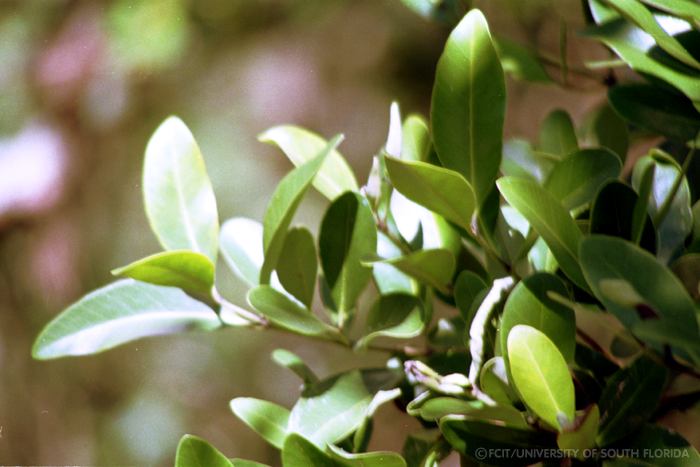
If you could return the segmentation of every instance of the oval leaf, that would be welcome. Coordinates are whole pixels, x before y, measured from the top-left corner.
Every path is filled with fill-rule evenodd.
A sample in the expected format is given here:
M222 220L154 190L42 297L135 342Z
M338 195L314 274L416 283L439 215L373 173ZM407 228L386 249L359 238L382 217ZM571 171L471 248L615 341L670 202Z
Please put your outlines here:
M544 186L568 210L579 208L591 202L602 185L609 180L617 178L621 170L621 163L619 158L610 150L603 148L585 149L573 153L555 165Z
M260 283L265 284L269 283L271 274L278 261L287 234L287 230L298 207L302 198L327 157L342 141L342 135L337 135L313 158L296 168L286 175L278 185L269 203L264 217L263 228L263 242L265 257L261 270Z
M566 285L556 276L546 273L536 273L519 282L510 294L506 302L501 320L500 337L502 353L506 356L507 350L507 341L510 330L517 325L528 325L544 333L557 347L567 362L573 361L576 339L576 325L574 313L567 307L551 299L549 293L555 293L564 297L568 296Z
M346 312L354 307L356 300L371 278L371 270L360 262L362 258L375 252L377 247L377 234L373 216L366 199L355 193L347 192L332 203L325 214L321 224L319 236L319 251L323 272L339 314L339 322L344 320Z
M553 342L543 333L534 328L524 325L516 325L509 333L507 343L508 356L513 382L524 403L536 414L549 425L560 431L566 426L574 421L575 404L574 399L574 386L565 360Z
M444 166L460 173L465 177L474 191L479 206L483 205L492 189L500 166L502 148L503 126L505 107L505 80L499 57L492 42L487 23L482 13L475 9L467 14L450 34L437 66L435 82L432 95L431 120L434 142L439 159Z
M42 360L68 356L77 356L97 353L143 337L181 332L194 329L211 330L218 328L221 324L216 314L206 305L193 299L178 289L147 284L128 279L123 279L90 293L68 308L46 325L34 343L32 354L34 358Z
M548 246L564 273L577 285L586 291L588 287L578 263L578 248L583 234L569 214L559 201L545 190L532 181L510 177L505 177L498 180L497 184L500 191L506 201L523 215Z
M672 272L661 264L652 255L629 242L618 238L599 235L593 235L584 239L581 244L581 264L585 275L596 297L624 324L629 328L641 320L636 308L641 305L646 305L662 318L669 320L681 329L686 329L688 334L697 336L698 328L694 304L682 285ZM631 300L623 300L608 290L606 286L612 279L627 284L629 289L635 292ZM619 294L623 291L617 281L614 290Z
M316 157L327 146L327 142L316 134L305 129L291 125L284 125L271 128L257 137L260 141L278 146L296 167L300 166ZM328 157L319 170L313 181L313 186L328 199L333 200L346 191L358 191L358 185L352 170L342 155L335 148L330 151Z
M372 340L378 337L383 336L399 339L408 339L419 335L424 326L423 318L424 314L420 300L412 295L397 293L386 295L381 295L376 301L370 310L367 318L366 335L356 343L358 348L364 347Z
M307 228L297 227L289 231L285 240L276 269L281 283L285 289L310 308L314 293L318 266L314 238Z
M247 218L237 217L228 220L222 225L220 239L220 249L226 263L237 276L251 286L259 285L260 273L264 258L263 245L263 225L257 221Z
M112 271L114 276L129 277L144 282L158 285L179 287L184 290L197 294L208 296L214 283L215 266L208 257L196 252L185 250L173 250L152 255Z
M282 449L287 432L287 428L290 411L282 406L266 401L253 398L242 397L233 399L230 403L231 409L236 416L269 443L278 449Z
M310 467L312 466L345 467L344 463L335 460L328 455L323 451L303 437L293 433L286 438L282 451L282 465L285 467Z
M410 276L426 284L446 293L453 276L455 268L455 259L453 254L449 250L443 249L430 249L416 251L400 257L376 261L382 264L389 264Z
M542 152L556 156L561 159L567 156L578 149L578 143L573 123L568 113L561 109L556 109L547 115L541 125L539 136L539 148Z
M310 312L292 299L268 285L262 285L249 291L247 298L250 305L267 319L275 325L301 335L331 338L339 338L337 330L327 325Z
M474 194L469 184L460 173L447 169L423 162L413 161L407 161L386 157L385 162L389 177L394 187L406 197L453 222L466 230L470 229L472 216L475 205Z
M234 467L234 464L224 455L214 447L201 438L191 435L186 435L181 438L177 448L175 463L175 467Z
M163 247L168 250L190 250L204 254L215 263L218 246L218 217L215 197L200 150L187 126L178 117L169 117L160 125L151 138L146 149L143 172L143 189L146 213L152 228Z

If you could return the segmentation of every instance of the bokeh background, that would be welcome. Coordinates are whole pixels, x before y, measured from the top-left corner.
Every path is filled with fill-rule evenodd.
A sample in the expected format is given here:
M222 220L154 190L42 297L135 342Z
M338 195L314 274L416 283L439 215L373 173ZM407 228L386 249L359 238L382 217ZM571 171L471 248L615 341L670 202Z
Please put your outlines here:
M396 0L0 0L0 465L171 465L177 440L186 432L205 437L228 455L277 464L278 454L231 414L227 402L235 396L255 396L290 406L298 395L299 381L270 361L270 351L281 346L297 352L322 376L330 371L359 364L383 363L379 355L354 356L325 346L277 334L231 329L215 333L164 337L136 342L97 356L42 362L30 360L31 343L43 325L83 293L110 282L109 270L159 250L142 208L140 171L147 138L164 118L176 113L190 126L202 149L218 200L220 219L245 215L260 220L275 185L291 165L279 152L256 141L256 135L272 125L295 122L327 136L343 131L347 139L340 148L363 181L372 158L386 137L390 101L399 100L403 111L428 113L433 71L450 24L421 18ZM585 59L608 57L598 45L575 37L584 20L578 0L486 0L473 2L485 11L494 33L519 41L557 57L561 22L567 24L569 61L580 66ZM507 136L535 137L540 120L555 107L564 107L577 119L604 100L605 88L598 80L572 77L567 87L508 81ZM417 426L391 406L381 409L372 446L400 450L403 433ZM316 229L325 202L315 193L309 195L296 221ZM244 288L222 267L217 280L229 300L244 304Z

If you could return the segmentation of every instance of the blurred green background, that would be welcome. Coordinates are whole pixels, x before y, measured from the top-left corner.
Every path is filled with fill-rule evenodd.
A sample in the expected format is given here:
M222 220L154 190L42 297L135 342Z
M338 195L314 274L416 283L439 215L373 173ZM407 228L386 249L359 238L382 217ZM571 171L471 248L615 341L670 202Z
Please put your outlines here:
M97 356L46 362L32 362L29 351L34 337L45 323L84 293L110 281L109 270L159 250L142 208L140 178L143 150L152 131L168 115L177 114L190 126L202 149L216 191L221 221L236 215L261 219L272 189L291 164L277 151L256 141L256 135L272 125L295 122L327 136L343 131L347 139L340 148L364 181L373 156L386 137L389 103L398 99L404 111L428 112L433 71L450 25L420 18L396 0L151 0L130 1L1 0L0 9L0 382L0 464L41 465L171 465L176 443L185 432L202 436L229 455L278 464L278 454L231 414L227 403L235 396L254 396L290 406L298 395L299 381L270 361L270 351L281 346L297 352L321 375L340 369L329 362L339 358L341 368L382 362L379 355L354 356L325 346L273 333L231 329L216 333L164 337L140 341ZM494 0L473 3L485 10L493 31L556 55L561 20L574 32L583 22L580 1ZM510 81L506 135L534 137L540 120L554 107L564 107L578 118L605 99L604 85L573 80L569 89ZM391 406L381 409L372 446L400 450L404 432L417 426ZM608 56L599 47L571 36L567 50L572 63ZM315 192L308 197L296 221L316 229L325 202ZM229 300L243 305L245 288L221 267L217 279Z

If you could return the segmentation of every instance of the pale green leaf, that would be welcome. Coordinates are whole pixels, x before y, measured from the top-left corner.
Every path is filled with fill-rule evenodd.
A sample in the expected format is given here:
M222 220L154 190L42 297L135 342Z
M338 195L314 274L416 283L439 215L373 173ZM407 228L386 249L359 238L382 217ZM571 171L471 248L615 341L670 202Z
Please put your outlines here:
M175 463L175 467L234 467L234 464L224 455L214 447L204 440L193 435L186 435L181 438L177 448Z
M211 330L218 328L221 324L216 314L206 305L189 297L179 289L147 284L128 279L123 279L90 293L69 307L45 326L35 342L32 351L33 358L42 360L68 356L76 356L97 353L143 337L181 332L194 329Z
M517 325L511 329L507 341L508 356L513 383L524 403L536 414L550 426L560 431L574 420L575 405L574 400L574 386L565 360L553 342L543 333L527 325Z
M453 222L466 230L470 229L472 216L475 206L474 194L468 182L460 173L424 162L414 161L404 161L388 157L384 159L390 180L396 189L409 199L419 204Z
M269 443L276 448L281 449L287 434L287 428L290 411L283 407L273 403L259 399L244 397L234 398L230 403L230 408L236 416Z
M146 149L143 172L143 189L146 213L152 228L163 247L168 250L189 250L205 254L215 263L218 246L218 217L215 197L199 148L187 126L178 117L169 117L158 128L150 139Z
M228 220L221 226L220 243L220 249L226 263L237 276L251 286L259 285L261 267L264 259L263 248L263 225L257 221L247 218L237 217Z
M302 198L327 157L342 141L342 136L338 135L331 140L316 156L301 165L286 175L278 185L270 200L264 217L263 228L263 242L265 258L261 270L260 283L265 284L269 283L272 271L276 265L282 250L289 226Z
M116 276L129 277L141 281L158 285L178 287L182 289L199 295L208 296L214 283L214 265L208 257L196 252L185 250L173 250L155 254L113 270L112 274Z
M327 142L316 134L305 129L291 125L282 125L268 129L257 138L263 142L276 145L281 149L294 165L298 167L315 158L327 146ZM312 183L315 188L328 199L332 200L346 191L358 191L358 185L352 170L342 155L334 147L330 152L326 160L322 165Z

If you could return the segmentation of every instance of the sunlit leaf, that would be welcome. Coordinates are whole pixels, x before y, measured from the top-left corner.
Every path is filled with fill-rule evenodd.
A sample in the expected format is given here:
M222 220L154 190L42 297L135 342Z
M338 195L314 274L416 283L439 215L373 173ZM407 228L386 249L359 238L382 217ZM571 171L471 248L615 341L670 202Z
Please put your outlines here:
M400 455L394 452L384 451L357 453L349 453L333 445L328 446L330 457L348 467L405 467L406 463Z
M265 284L269 283L272 271L276 265L282 250L289 226L303 196L329 154L342 142L342 136L336 136L313 158L304 163L286 175L278 185L268 204L263 223L263 241L265 258L261 270L260 283Z
M76 356L97 353L146 336L169 334L198 329L211 331L222 325L215 313L206 305L189 297L179 289L147 284L128 279L123 279L90 293L72 305L47 324L35 341L32 352L34 358L43 360L67 356Z
M231 409L236 416L264 439L276 448L281 449L287 434L287 428L290 411L283 407L273 403L259 399L244 397L234 398L230 403Z
M508 356L513 383L524 403L536 414L550 426L560 431L573 422L575 409L574 398L574 386L565 360L555 345L546 335L534 328L524 325L517 325L510 331L507 341Z
M558 200L534 182L513 177L505 177L498 180L497 185L506 201L523 215L534 229L544 240L559 264L564 273L578 286L586 290L588 286L584 278L579 265L578 249L583 234L569 214Z
M420 302L414 295L400 294L391 294L389 295L381 295L376 301L370 310L367 318L366 335L356 343L357 347L365 347L372 339L382 336L400 339L406 339L418 336L424 327L424 313Z
M437 67L432 99L431 116L434 143L439 158L443 165L464 175L474 191L479 206L483 205L492 189L501 162L503 124L505 108L505 87L503 71L499 58L491 39L487 23L482 13L476 9L469 12L451 33Z
M460 173L430 164L416 161L404 161L388 157L385 160L386 167L393 186L407 198L442 216L460 226L466 230L470 230L472 214L475 206L474 194L469 184Z
M574 356L576 333L576 324L574 314L569 308L553 300L549 294L554 293L565 297L569 295L563 281L555 276L547 273L536 273L520 281L514 288L507 299L501 319L500 336L501 352L506 356L508 335L511 329L517 325L528 325L544 333L556 346L567 362L572 361Z
M367 264L376 264L377 261L381 264L389 264L410 276L441 291L446 291L454 273L455 265L455 260L454 256L450 251L443 249L430 249L416 251L400 257L387 259L379 259Z
M345 464L335 460L318 447L302 436L292 432L286 439L282 451L282 463L284 467L309 467L314 466L345 467Z
M338 331L323 322L300 304L268 285L263 285L250 290L247 297L250 305L274 325L302 335L331 338L338 338Z
M283 125L271 128L259 135L258 139L263 142L276 145L281 149L294 165L298 167L315 158L327 146L327 142L315 133L293 125ZM334 147L319 170L312 183L315 188L328 199L332 200L346 191L358 191L358 185L352 170L344 158Z
M224 455L214 447L201 438L191 435L186 435L181 438L177 448L175 463L175 467L234 467L234 464Z
M209 295L214 282L214 265L208 257L198 253L186 250L173 250L152 255L112 271L113 275L130 278L158 285L179 287L184 290L205 296Z
M263 225L255 220L239 217L227 220L221 227L220 240L220 250L225 261L237 276L251 286L259 285L260 275L260 270L262 266L264 257L263 250Z
M160 125L151 138L146 149L143 171L143 189L146 213L152 228L163 247L168 250L189 250L205 254L215 263L218 249L218 217L215 197L199 148L187 126L178 117L169 117Z

